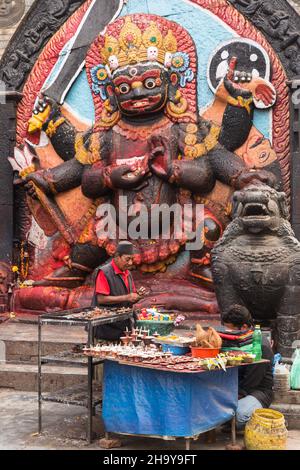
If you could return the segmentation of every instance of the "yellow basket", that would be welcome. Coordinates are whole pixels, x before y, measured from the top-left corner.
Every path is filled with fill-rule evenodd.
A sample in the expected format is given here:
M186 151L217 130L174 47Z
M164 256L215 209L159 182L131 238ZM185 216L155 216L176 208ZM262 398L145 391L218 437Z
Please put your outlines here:
M245 428L245 436L244 436L246 448L249 450L285 450L286 448L287 438L288 432L285 425L285 420L283 414L275 410L262 408L255 410Z

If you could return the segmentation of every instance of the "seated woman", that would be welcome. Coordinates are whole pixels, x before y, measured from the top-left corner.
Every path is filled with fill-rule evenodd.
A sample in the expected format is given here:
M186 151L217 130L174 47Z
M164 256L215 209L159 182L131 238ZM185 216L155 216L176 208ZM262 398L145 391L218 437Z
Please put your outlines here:
M254 364L248 367L241 367L239 370L239 386L238 391L239 395L238 406L236 412L236 422L238 430L242 430L245 426L254 411L259 408L267 408L271 405L273 398L273 382L272 367L274 355L269 341L263 335L262 340L262 358L271 361L267 363ZM253 327L253 321L250 313L247 308L239 305L232 305L222 316L222 322L225 327L233 331L240 330L249 330L250 327Z

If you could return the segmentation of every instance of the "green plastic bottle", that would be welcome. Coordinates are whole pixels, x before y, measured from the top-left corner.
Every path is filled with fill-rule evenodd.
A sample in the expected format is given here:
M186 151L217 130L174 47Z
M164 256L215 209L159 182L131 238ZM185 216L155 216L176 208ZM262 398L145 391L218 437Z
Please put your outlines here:
M255 329L253 333L252 352L256 356L255 360L257 361L261 360L262 356L262 333L260 327L260 325L255 325Z

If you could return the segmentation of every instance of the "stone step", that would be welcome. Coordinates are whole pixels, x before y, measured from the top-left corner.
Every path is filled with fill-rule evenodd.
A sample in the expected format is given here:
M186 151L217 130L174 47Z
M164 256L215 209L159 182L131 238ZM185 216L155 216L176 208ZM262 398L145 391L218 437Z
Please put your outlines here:
M51 392L60 390L72 386L80 384L87 384L87 367L76 367L52 365L42 365L42 392ZM23 391L38 391L38 369L36 365L26 364L16 364L0 363L0 388L10 388Z
M300 405L300 390L290 390L282 393L276 392L275 391L274 398L274 403L282 403L294 405Z
M299 430L300 428L300 404L293 404L279 403L275 402L277 403L272 403L271 408L282 413L284 415L286 422L288 430Z
M37 323L32 323L28 324L13 320L10 320L0 324L0 387L5 387L23 391L37 391L37 380L38 370L37 366L38 352L38 327ZM71 351L75 344L85 344L87 340L87 334L84 330L84 326L48 325L42 325L42 355L52 356L64 351ZM51 392L63 389L72 386L87 383L87 367L77 367L73 365L66 365L49 363L42 366L42 390L46 392Z
M11 363L26 363L37 364L38 352L38 328L37 324L29 324L13 321L9 321L0 325L0 361ZM87 334L84 330L84 326L46 325L42 325L42 355L53 355L63 351L71 350L75 344L79 344L86 343L87 339Z

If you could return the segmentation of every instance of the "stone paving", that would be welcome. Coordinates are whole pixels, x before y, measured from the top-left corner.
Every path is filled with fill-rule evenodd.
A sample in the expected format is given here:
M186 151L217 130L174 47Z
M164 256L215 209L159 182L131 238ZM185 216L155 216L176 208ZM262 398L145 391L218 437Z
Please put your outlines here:
M102 450L99 446L98 441L104 434L103 427L99 416L94 417L93 427L97 437L90 446L85 439L87 419L85 407L59 405L55 403L43 403L42 409L43 425L43 431L41 435L37 435L38 425L38 419L37 394L32 392L20 392L10 389L0 388L0 418L1 428L6 431L0 433L0 450L52 450L56 449L65 450ZM123 450L155 450L159 451L170 450L185 450L185 444L183 438L176 441L165 441L157 439L121 436ZM218 429L215 443L211 444L205 443L203 437L191 443L191 450L224 450L226 445L230 443L230 436L222 434ZM287 450L300 450L300 431L289 430ZM243 446L243 438L238 436L238 443Z

